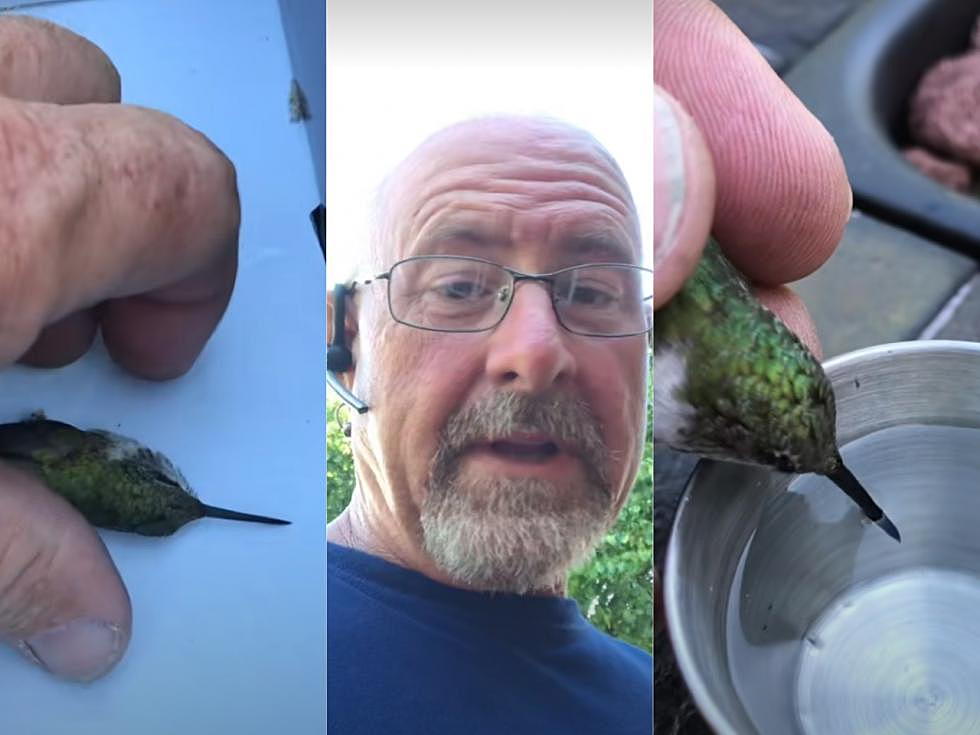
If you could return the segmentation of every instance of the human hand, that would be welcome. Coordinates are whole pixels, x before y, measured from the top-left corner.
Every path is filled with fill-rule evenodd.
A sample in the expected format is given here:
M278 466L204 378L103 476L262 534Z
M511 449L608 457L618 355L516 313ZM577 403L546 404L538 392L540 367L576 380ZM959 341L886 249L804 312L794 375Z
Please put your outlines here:
M791 92L742 33L716 6L706 0L656 0L654 4L655 150L655 309L670 300L693 270L710 231L714 233L731 261L756 285L756 294L819 355L820 350L814 327L802 302L784 285L816 270L834 251L850 213L851 193L840 154L830 135Z
M802 301L785 284L810 274L829 258L839 241L851 209L851 193L841 156L830 135L783 83L751 43L717 7L706 0L654 0L655 155L654 224L655 309L669 301L695 269L710 231L714 233L729 259L753 282L755 294L787 324L819 357L821 353L814 325ZM660 578L655 574L655 632L664 628Z
M173 379L190 369L227 307L235 280L240 212L234 168L224 155L202 135L163 113L119 105L120 79L110 60L90 42L60 27L30 17L0 17L0 223L0 367L18 360L28 365L52 367L69 364L87 351L100 327L109 354L126 369L146 379ZM31 476L0 462L0 637L58 676L87 681L107 673L122 656L130 638L131 610L126 590L98 535L73 508Z

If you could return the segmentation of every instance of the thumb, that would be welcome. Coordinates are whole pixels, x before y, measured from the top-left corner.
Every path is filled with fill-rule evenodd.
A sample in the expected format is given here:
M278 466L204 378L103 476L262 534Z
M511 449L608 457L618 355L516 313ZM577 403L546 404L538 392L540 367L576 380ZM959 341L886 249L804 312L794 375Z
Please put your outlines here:
M82 516L68 502L45 487L39 479L8 464L0 463L0 638L13 645L30 660L58 677L86 683L104 675L121 659L131 635L131 605L123 583L100 538Z
M715 198L715 176L710 154L701 134L693 121L674 98L655 84L654 98L654 309L662 306L679 290L696 266L711 229Z

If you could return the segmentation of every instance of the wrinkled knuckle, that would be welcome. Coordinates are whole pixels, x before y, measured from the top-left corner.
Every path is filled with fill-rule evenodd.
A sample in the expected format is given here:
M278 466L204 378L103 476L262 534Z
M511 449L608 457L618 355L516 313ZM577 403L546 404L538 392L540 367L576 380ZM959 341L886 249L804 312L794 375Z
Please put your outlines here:
M179 212L185 224L193 228L203 228L218 244L230 240L237 231L240 223L240 208L236 170L230 159L205 135L175 118L162 113L145 112L155 117L153 123L159 137L161 153L166 152L166 159L159 169L162 184L154 189L171 211Z
M68 135L60 134L25 108L9 101L0 100L0 169L5 173L0 179L0 363L15 346L26 350L44 325L48 310L56 299L55 285L59 282L58 255L63 243L71 241L71 228L85 202L84 153Z

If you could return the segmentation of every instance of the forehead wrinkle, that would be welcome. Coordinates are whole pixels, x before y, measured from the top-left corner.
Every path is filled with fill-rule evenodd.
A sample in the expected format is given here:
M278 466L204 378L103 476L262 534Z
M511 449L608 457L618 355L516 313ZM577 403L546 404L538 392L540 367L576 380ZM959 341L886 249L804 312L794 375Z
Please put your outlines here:
M564 200L553 205L554 212L548 219L547 234L529 236L547 245L554 255L593 255L592 261L604 260L610 262L635 263L638 251L628 224L608 211L583 212ZM526 237L515 222L509 211L500 209L482 212L478 209L462 206L455 202L435 212L411 243L409 254L444 252L441 247L455 242L490 248L505 248L524 241Z
M630 205L604 188L579 181L565 181L560 178L540 180L476 176L451 176L430 186L418 195L418 209L412 212L402 231L405 244L410 249L437 240L456 229L464 228L485 233L485 239L507 240L497 219L511 219L505 211L532 208L544 213L561 212L585 204L595 210L579 214L580 218L616 220L616 216L632 225L633 219ZM611 227L607 224L589 224L588 228L607 235L612 230L627 231L629 226Z
M410 247L424 226L442 191L448 196L500 194L504 205L522 205L535 189L543 190L567 179L571 192L564 187L555 188L544 199L562 199L561 190L565 190L564 203L571 203L567 194L585 191L587 201L599 200L621 216L637 251L641 248L637 213L627 183L614 159L589 133L561 122L542 118L501 117L464 121L436 133L424 142L395 169L385 182L383 203L379 210L380 219L378 247L390 251ZM533 190L529 195L516 190ZM526 197L506 201L508 197Z
M458 229L480 233L484 239L504 240L509 238L504 231L509 228L514 217L535 212L565 220L573 218L580 229L608 232L613 228L606 224L609 220L624 219L628 222L630 218L607 203L584 198L554 197L541 201L519 194L497 194L488 199L485 192L453 190L431 198L405 225L406 245L410 247L424 241L451 234Z
M416 211L424 206L425 201L444 193L471 191L476 192L525 194L546 201L550 199L579 198L598 201L607 204L626 216L632 210L632 201L625 183L590 165L549 160L545 161L535 160L528 162L509 160L462 162L446 167L436 168L419 177Z

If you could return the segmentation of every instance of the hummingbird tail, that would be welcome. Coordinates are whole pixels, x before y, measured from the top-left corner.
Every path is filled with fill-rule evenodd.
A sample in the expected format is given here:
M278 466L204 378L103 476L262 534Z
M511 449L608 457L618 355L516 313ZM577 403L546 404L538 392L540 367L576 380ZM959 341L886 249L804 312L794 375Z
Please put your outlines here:
M208 505L203 505L205 517L217 518L230 520L279 525L287 525L292 523L290 521L240 512Z
M826 475L831 480L858 505L867 518L874 522L896 541L901 542L900 534L895 526L871 497L857 479L843 463L839 462L835 470Z

